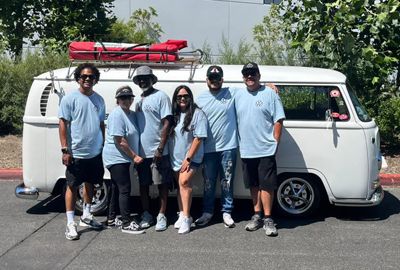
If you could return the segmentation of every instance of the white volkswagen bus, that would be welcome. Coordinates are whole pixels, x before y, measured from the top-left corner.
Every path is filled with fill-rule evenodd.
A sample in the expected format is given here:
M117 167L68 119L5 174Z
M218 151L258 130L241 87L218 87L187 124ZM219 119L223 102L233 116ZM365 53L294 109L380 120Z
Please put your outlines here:
M381 164L379 132L374 120L370 118L346 82L346 77L341 73L333 70L303 67L275 66L260 66L261 81L274 83L279 89L279 94L283 103L286 116L282 136L277 155L279 182L276 198L277 210L287 215L296 216L304 216L313 213L324 199L335 205L348 206L372 206L381 203L384 194L380 184L379 175ZM36 199L39 192L54 193L61 192L65 183L65 168L62 164L58 131L58 120L57 115L60 102L63 97L78 86L72 75L74 67L55 70L35 77L28 96L23 121L23 183L15 189L17 197ZM165 91L171 97L177 85L186 84L191 88L195 96L208 89L205 80L208 66L199 64L167 64L152 64L155 75L159 78L155 88ZM107 114L115 107L115 90L122 85L130 85L139 100L141 91L131 80L138 63L123 66L113 65L98 65L101 73L100 82L93 88L105 99ZM224 72L224 86L243 87L241 71L242 65L222 65ZM107 204L107 188L109 175L106 169L104 185L97 187L92 209L96 214L104 211ZM243 185L240 162L238 162L234 190L235 198L250 198L250 192ZM195 176L193 188L194 196L203 196L203 180L200 172ZM132 183L132 194L138 196L138 182L133 172ZM82 200L80 195L76 206L78 210L82 208ZM151 189L152 195L156 196L157 189Z

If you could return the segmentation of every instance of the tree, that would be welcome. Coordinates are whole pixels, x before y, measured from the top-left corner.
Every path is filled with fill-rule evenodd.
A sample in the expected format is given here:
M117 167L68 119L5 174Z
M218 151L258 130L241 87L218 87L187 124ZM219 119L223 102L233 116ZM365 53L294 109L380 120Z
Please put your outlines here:
M282 28L287 34L287 38L292 40L290 45L300 50L307 56L309 65L335 69L345 73L349 82L363 100L372 116L375 116L381 131L382 138L390 143L399 143L399 138L400 108L398 108L400 91L400 2L396 0L295 0L284 0L280 5L280 13L283 18Z
M35 28L35 21L40 18L39 6L39 1L31 0L14 0L12 1L2 1L0 8L0 35L2 47L9 50L13 56L17 56L21 54L24 42L23 38L30 39L34 38Z
M248 43L243 39L240 40L237 46L236 52L234 48L227 38L223 35L222 34L221 47L219 47L219 52L220 56L218 58L218 63L225 64L244 64L249 61L254 59L248 59L252 57L251 56L252 49L252 45Z
M95 0L81 1L59 0L14 0L12 1L3 1L1 5L0 20L1 43L5 45L12 55L16 57L21 55L24 42L30 43L34 45L41 43L46 47L59 50L65 50L66 44L75 39L85 39L100 40L108 31L111 25L115 20L115 16L112 14L113 0Z
M400 2L396 0L309 0L305 1L285 0L280 5L280 10L284 20L284 30L292 40L292 47L302 49L309 59L311 65L337 69L346 74L349 81L371 106L375 113L379 104L373 102L389 93L394 94L399 91L400 81L400 63L399 59L400 53Z
M254 27L253 30L254 39L256 44L255 49L259 59L258 61L260 64L277 65L296 65L305 63L301 56L301 52L297 49L290 47L290 37L285 37L285 32L282 27L283 19L279 12L279 5L271 5L268 14L264 17L262 22Z
M134 11L131 16L128 22L124 23L122 20L118 20L111 26L110 33L104 38L114 42L139 43L152 43L159 42L160 37L163 32L160 25L152 21L154 17L157 17L158 15L155 9L150 6L148 10L144 9L139 9Z
M79 1L57 0L42 0L42 19L37 22L36 27L40 40L33 41L34 45L40 43L46 48L53 50L64 51L69 43L74 40L87 40L102 41L108 32L112 24L116 19L112 12L113 4L114 0L97 0Z

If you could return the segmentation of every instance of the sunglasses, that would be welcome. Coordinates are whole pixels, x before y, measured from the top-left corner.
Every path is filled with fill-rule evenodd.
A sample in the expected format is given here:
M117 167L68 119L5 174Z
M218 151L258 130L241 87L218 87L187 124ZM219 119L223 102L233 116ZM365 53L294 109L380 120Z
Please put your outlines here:
M84 81L88 79L89 77L89 80L93 80L96 79L96 76L92 74L90 75L82 74L81 76L80 74L80 79L82 79Z
M190 95L189 94L186 94L182 95L177 95L177 101L183 99L187 100L190 99Z
M257 75L258 74L257 70L251 69L247 69L249 70L244 70L242 73L244 77L252 76L253 77Z

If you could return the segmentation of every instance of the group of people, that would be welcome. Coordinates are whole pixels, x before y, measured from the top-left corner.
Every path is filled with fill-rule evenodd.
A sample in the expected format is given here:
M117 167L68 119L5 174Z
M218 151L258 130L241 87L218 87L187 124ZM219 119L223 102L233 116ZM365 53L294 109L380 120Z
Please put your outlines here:
M94 91L93 86L100 80L100 73L92 63L80 64L73 74L80 88L62 99L59 111L60 124L59 129L63 163L66 167L67 188L65 195L67 222L65 235L68 240L78 239L77 224L74 220L74 208L78 186L84 183L83 193L84 203L79 225L99 229L104 226L93 217L90 211L93 194L93 184L102 184L104 171L103 162L111 176L111 193L108 211L107 226L120 227L122 232L138 234L155 224L155 231L163 231L167 229L166 211L169 188L174 184L178 184L177 195L179 210L178 218L174 224L180 235L190 232L192 226L206 226L213 218L216 184L219 179L221 188L221 209L224 226L228 228L236 227L232 217L233 205L233 187L238 149L240 153L245 184L250 190L254 210L254 214L245 228L251 232L263 227L268 236L278 235L271 213L277 181L277 171L275 157L281 134L282 124L285 114L279 97L276 92L260 83L260 71L256 63L248 62L242 69L244 88L223 87L223 69L219 66L213 65L208 68L206 81L208 88L195 101L191 89L185 85L177 86L171 99L162 91L154 88L157 78L149 66L137 67L133 81L142 91L141 100L136 103L135 111L130 110L135 97L130 86L119 87L115 95L117 106L110 114L105 128L105 104L103 98ZM202 165L204 185L203 214L193 222L190 212L192 197L191 179ZM130 194L131 188L130 169L132 163L139 177L140 195L143 212L138 220L130 215ZM156 219L150 212L149 186L153 184L158 186L160 206ZM122 217L117 217L118 207Z

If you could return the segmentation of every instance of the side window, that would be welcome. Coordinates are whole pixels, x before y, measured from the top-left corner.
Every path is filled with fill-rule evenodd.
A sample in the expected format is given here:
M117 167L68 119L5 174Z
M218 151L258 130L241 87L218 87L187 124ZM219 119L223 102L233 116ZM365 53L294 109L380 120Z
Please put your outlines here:
M330 120L341 121L345 121L349 119L348 110L341 94L337 87L321 86L306 86L280 85L279 88L280 92L279 93L281 99L285 110L286 120L297 120L320 121L326 121Z

